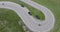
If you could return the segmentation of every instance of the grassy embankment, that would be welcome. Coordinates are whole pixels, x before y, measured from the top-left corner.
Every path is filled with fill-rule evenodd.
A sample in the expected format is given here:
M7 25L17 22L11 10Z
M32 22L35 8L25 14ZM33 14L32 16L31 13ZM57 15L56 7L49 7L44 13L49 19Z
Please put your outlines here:
M21 21L22 21L18 15L16 14L17 13L12 10L0 8L0 32L11 32L9 31L13 32L17 32L20 31L21 32L25 32L21 25L20 26L18 22Z

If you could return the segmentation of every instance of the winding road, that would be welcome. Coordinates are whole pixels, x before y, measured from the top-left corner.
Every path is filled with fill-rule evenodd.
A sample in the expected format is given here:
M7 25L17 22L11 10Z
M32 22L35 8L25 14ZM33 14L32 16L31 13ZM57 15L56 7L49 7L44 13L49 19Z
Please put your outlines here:
M53 28L54 26L55 19L53 13L47 8L34 2L30 0L20 0L22 1L37 9L43 12L45 16L45 20L43 21L39 21L41 22L36 21L33 17L28 14L29 10L25 7L21 7L20 5L13 2L1 1L0 4L0 8L4 8L13 10L14 11L15 11L25 24L29 29L35 32L47 32ZM38 24L41 24L43 26L38 26ZM3 6L3 4L4 4L4 5Z
M20 0L25 3L26 3L31 6L41 11L41 13L42 11L45 16L45 20L43 21L39 21L39 22L35 20L36 25L37 24L41 24L43 26L38 27L40 26L37 27L37 25L33 28L35 28L34 31L46 32L45 31L47 32L51 30L54 26L55 20L53 13L50 11L52 10L50 10L46 7L44 7L44 6L37 3L31 0Z

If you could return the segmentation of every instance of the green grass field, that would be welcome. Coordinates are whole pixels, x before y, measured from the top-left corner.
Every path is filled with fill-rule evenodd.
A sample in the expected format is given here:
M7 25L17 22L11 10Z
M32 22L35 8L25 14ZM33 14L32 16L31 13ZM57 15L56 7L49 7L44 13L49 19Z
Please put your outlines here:
M55 24L54 28L49 32L60 32L60 0L32 0L40 4L45 6L51 10L55 16Z
M12 10L0 8L0 32L25 32L21 24L20 26L18 22L21 21L22 21L18 15L16 14L17 13Z

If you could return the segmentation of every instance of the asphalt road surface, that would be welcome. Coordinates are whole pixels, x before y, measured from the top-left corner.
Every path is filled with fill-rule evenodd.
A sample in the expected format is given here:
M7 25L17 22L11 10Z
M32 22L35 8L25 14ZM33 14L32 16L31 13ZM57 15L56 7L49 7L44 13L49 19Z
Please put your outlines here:
M22 7L18 4L12 2L2 1L0 3L0 8L4 8L13 10L14 11L15 11L25 24L29 29L35 32L44 32L49 30L53 28L55 19L54 20L54 16L50 10L45 7L41 5L39 5L36 3L32 1L28 0L21 0L24 2L28 4L37 9L38 9L43 12L45 16L45 20L42 22L41 20L40 22L36 21L33 17L28 14L29 10L25 7ZM38 26L38 24L41 24L43 26Z
M49 9L43 6L43 5L41 5L31 0L21 0L22 2L27 3L29 5L41 11L41 12L43 12L44 15L45 15L45 20L44 21L41 21L39 22L35 20L35 22L36 24L41 24L42 26L39 27L39 26L37 27L37 25L36 26L33 26L33 28L32 28L34 31L47 32L50 30L54 27L55 19L53 13L51 12L51 10L48 9ZM34 25L35 25L35 24Z

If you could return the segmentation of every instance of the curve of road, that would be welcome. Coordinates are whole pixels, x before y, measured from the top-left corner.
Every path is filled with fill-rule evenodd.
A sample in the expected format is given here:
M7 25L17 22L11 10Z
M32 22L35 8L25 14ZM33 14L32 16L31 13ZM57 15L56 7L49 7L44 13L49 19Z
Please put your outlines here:
M35 6L33 5L34 3L33 2L32 3L31 2L27 1L27 4L28 4L34 7L34 8L36 8L42 11L44 14L46 19L44 21L44 22L38 22L33 17L28 14L29 10L25 7L24 8L19 5L20 5L12 2L2 1L0 2L0 8L12 9L11 10L15 11L29 29L35 32L44 32L49 30L52 29L53 26L54 26L54 21L56 20L54 19L54 15L51 13L51 11L48 9L42 6L38 5L36 6L36 3ZM42 26L38 26L38 24L41 24ZM4 3L4 5L2 3ZM30 2L31 4L29 4ZM26 2L26 1L23 1ZM36 6L36 7L35 6Z
M50 31L54 27L55 19L53 13L51 12L52 11L45 7L31 0L21 0L22 2L26 3L31 6L43 12L44 15L45 15L45 20L44 21L39 21L39 22L37 22L35 19L35 23L38 24L38 23L41 24L43 26L37 27L37 29L35 29L35 31L46 32ZM36 28L36 26L35 27ZM39 30L38 30L39 29Z

